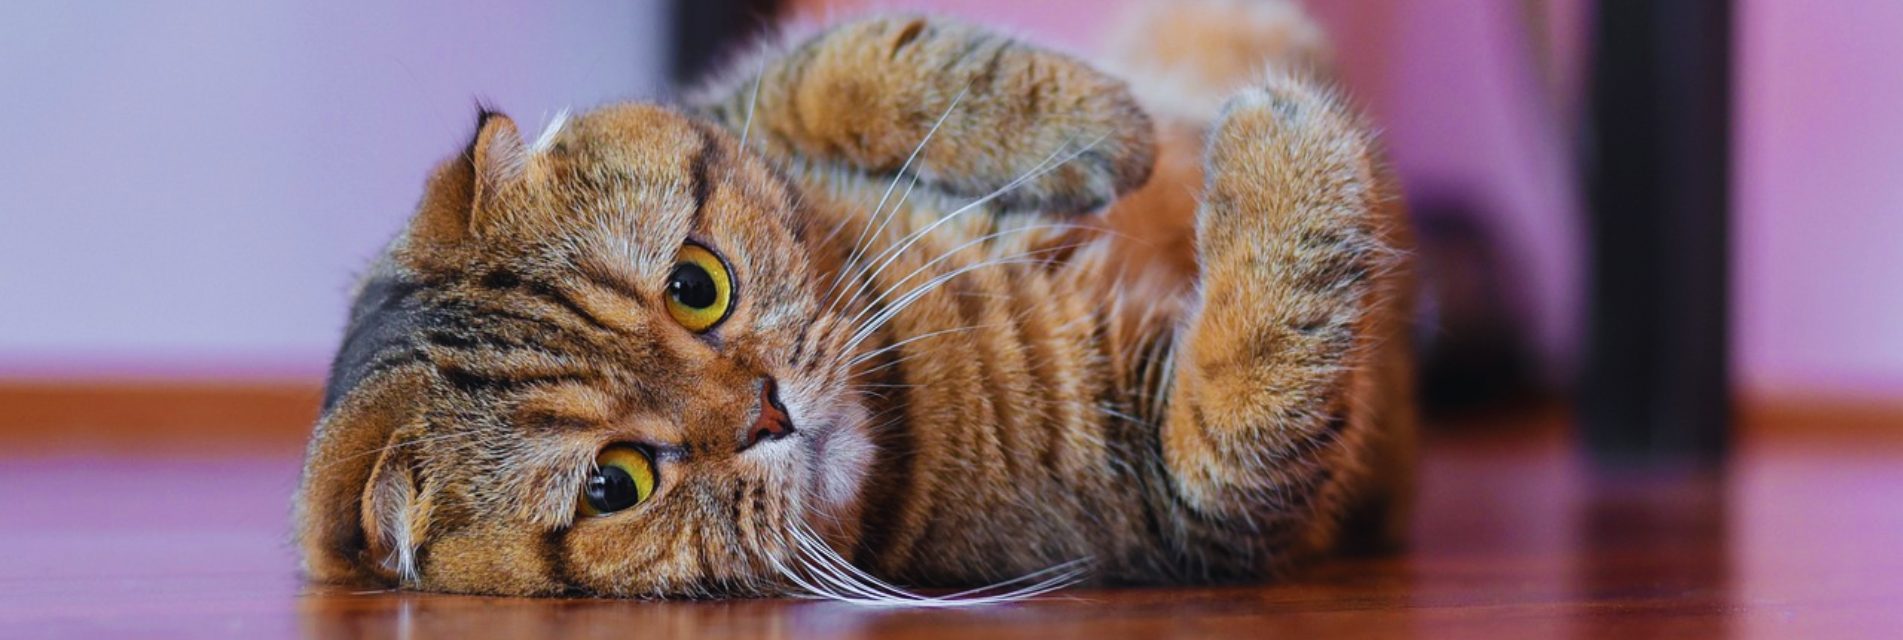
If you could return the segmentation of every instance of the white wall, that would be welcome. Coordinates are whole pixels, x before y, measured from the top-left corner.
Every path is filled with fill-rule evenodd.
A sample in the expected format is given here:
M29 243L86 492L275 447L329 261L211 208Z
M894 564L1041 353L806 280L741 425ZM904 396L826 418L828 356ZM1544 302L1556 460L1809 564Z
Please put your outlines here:
M340 332L351 278L410 213L429 168L467 142L479 97L511 114L528 130L560 108L659 94L664 85L667 28L664 3L304 2L77 3L37 1L0 3L0 376L157 374L312 375L322 370Z

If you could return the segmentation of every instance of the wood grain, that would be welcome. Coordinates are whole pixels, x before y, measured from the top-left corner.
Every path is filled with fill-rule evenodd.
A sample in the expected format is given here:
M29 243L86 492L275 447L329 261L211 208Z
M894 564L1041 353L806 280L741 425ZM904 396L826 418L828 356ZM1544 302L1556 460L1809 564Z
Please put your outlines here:
M77 380L69 381L0 381L0 449L11 452L222 453L275 452L300 449L316 418L322 395L322 385L314 381L134 380Z
M1423 497L1412 550L1395 556L1331 559L1276 585L1079 591L1025 604L956 611L878 609L805 601L649 602L502 599L352 591L302 585L287 540L288 497L297 475L296 442L243 452L186 442L150 450L89 452L69 446L0 453L0 637L92 637L121 632L143 637L472 637L1021 638L1370 636L1491 637L1893 637L1903 622L1903 451L1874 409L1845 412L1859 436L1832 435L1829 408L1792 407L1759 415L1727 470L1610 473L1589 468L1566 434L1564 413L1498 416L1499 428L1461 430L1491 435L1434 440L1423 466ZM302 422L276 423L286 434L301 434Z

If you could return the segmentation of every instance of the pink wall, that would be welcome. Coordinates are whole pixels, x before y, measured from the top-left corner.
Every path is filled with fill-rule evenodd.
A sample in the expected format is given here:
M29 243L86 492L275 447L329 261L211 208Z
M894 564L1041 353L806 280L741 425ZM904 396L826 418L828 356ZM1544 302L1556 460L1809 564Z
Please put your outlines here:
M339 337L352 276L409 215L429 168L465 144L480 96L532 127L561 107L657 93L665 38L657 3L603 3L553 8L524 3L438 2L269 3L202 1L151 3L0 3L0 209L0 376L195 375L320 375Z
M1544 373L1555 382L1564 382L1574 359L1581 322L1582 259L1579 194L1574 183L1568 123L1578 114L1561 98L1576 79L1577 67L1564 64L1542 71L1522 2L1454 0L1311 2L1312 9L1339 46L1345 83L1374 116L1410 197L1463 197L1498 234L1507 263L1519 266L1520 300L1536 346L1547 362ZM1538 27L1559 35L1552 42L1561 58L1579 56L1580 2L1556 2L1549 21L1564 28Z
M1736 201L1737 215L1736 346L1744 382L1751 388L1799 393L1903 397L1903 3L1892 0L1843 0L1816 3L1779 0L1746 0L1739 25L1739 62L1744 71L1738 89Z

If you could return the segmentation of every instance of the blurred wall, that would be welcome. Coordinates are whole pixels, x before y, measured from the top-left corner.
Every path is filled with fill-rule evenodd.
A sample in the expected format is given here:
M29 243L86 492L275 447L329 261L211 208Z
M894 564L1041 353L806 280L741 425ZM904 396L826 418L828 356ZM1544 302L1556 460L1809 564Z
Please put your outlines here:
M315 376L321 372L339 336L352 277L409 216L429 169L467 143L479 97L513 115L532 134L555 110L659 93L666 52L665 3L343 2L254 2L76 3L37 1L0 3L0 234L0 376L249 375Z
M1903 3L1895 0L1835 0L1827 2L1744 0L1738 28L1738 112L1734 192L1737 210L1734 342L1744 383L1751 388L1799 394L1903 397Z

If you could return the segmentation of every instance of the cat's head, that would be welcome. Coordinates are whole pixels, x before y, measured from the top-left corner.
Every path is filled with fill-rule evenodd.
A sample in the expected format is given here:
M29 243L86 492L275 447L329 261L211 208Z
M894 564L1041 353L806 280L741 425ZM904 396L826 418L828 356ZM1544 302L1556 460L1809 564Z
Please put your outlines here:
M414 218L365 282L332 374L325 410L312 441L296 505L299 542L309 574L320 581L396 584L433 590L514 594L697 595L775 591L780 567L797 561L796 535L848 546L872 452L864 401L850 391L846 322L826 309L791 185L722 130L658 106L608 107L557 126L531 144L505 116L485 113L466 152L439 167Z

